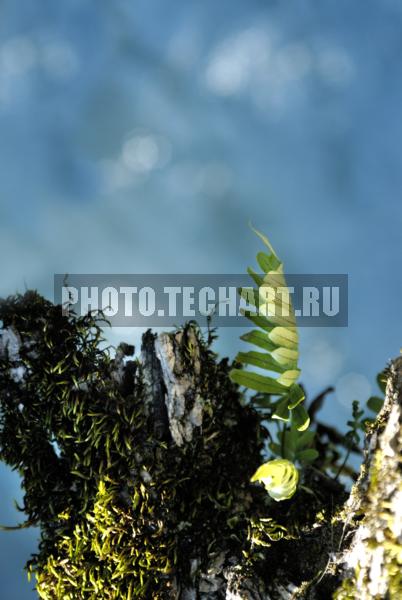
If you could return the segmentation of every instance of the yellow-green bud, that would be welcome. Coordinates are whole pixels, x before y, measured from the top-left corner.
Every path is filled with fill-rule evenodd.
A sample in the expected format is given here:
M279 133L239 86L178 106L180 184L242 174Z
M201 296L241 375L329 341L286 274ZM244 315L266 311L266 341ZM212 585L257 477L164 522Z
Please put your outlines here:
M261 481L264 485L268 493L274 500L279 501L286 500L292 497L296 490L299 478L299 473L293 463L285 459L276 459L267 462L260 466L251 479L251 482L257 481Z

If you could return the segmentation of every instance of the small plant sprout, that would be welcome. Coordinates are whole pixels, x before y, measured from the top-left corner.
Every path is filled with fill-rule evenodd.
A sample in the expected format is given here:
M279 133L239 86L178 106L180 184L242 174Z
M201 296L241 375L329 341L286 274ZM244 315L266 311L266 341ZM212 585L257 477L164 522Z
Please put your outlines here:
M267 462L259 467L250 482L259 481L263 483L268 493L274 500L279 501L290 499L294 494L296 490L299 478L299 474L294 464L288 460L284 459L276 459Z
M263 274L259 274L249 267L248 272L258 288L242 288L238 291L249 307L241 312L259 329L254 329L241 336L242 340L256 346L258 350L237 353L236 362L242 365L256 367L273 375L268 375L240 368L233 368L230 374L233 381L257 392L252 400L267 413L263 416L269 421L277 423L277 442L271 441L270 448L273 454L280 458L263 464L253 476L252 481L262 481L270 495L276 500L288 499L295 493L298 481L298 473L294 462L304 463L313 462L319 453L311 447L315 433L307 430L311 421L303 403L305 396L303 389L297 382L300 375L298 364L298 334L295 315L283 271L283 266L267 238L261 233L253 228L266 247L266 251L257 253L257 262Z
M350 429L346 432L345 437L346 454L343 461L336 474L335 479L339 477L346 465L350 455L353 445L360 445L360 432L364 433L366 429L365 424L366 421L363 417L365 411L360 409L358 400L354 400L352 404L352 419L346 422Z

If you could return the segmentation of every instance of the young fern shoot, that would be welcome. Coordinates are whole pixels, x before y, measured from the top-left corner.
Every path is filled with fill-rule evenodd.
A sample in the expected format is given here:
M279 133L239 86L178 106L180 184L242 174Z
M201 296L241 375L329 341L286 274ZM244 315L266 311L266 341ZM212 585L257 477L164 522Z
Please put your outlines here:
M270 448L275 456L279 457L262 465L253 476L252 481L262 481L271 497L278 501L288 499L295 493L299 477L295 462L311 462L319 454L309 446L313 443L314 433L307 431L310 423L309 416L303 404L305 396L302 388L297 382L301 373L298 367L298 334L295 315L283 271L283 265L266 237L260 232L253 228L265 246L265 252L260 251L257 255L257 261L263 274L256 273L252 268L247 269L257 288L240 288L240 294L251 309L241 311L259 329L254 329L241 336L242 340L255 346L259 349L238 353L236 361L248 367L256 367L264 371L269 371L270 375L239 368L232 369L230 376L233 381L262 395L264 407L269 409L269 418L281 423L278 433L278 443L271 443Z

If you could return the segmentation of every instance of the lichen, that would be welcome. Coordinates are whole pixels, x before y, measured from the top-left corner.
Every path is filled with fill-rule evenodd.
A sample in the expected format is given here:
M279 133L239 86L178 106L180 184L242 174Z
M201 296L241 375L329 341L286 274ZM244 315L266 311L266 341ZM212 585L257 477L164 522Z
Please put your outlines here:
M356 600L356 582L354 578L347 578L342 581L340 587L336 591L333 596L333 600Z
M401 429L402 419L402 412L400 390L401 380L399 375L402 365L400 358L392 364L388 382L386 400L376 422L371 428L367 448L364 468L349 503L355 509L355 529L350 546L344 555L343 568L348 575L339 586L334 597L338 600L346 598L388 598L395 600L401 598L402 580L402 492L401 473L402 461L401 457L402 443Z

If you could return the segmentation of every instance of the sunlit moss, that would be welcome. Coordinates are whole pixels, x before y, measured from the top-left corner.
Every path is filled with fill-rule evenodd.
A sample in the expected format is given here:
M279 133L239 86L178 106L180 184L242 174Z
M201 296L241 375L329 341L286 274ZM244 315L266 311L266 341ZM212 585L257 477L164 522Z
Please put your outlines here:
M253 502L262 518L266 517L265 495L248 483L259 462L265 434L256 411L242 405L236 386L229 379L230 367L227 360L218 361L194 324L190 324L181 332L183 361L191 369L195 351L200 364L196 385L204 403L202 432L196 430L192 442L179 449L170 439L155 440L152 420L145 410L142 366L135 364L133 385L129 394L123 394L113 376L113 359L99 347L102 339L100 323L94 316L62 316L61 310L31 291L27 295L10 298L0 306L0 317L4 327L13 327L21 337L20 359L26 370L24 383L15 383L10 375L11 363L2 359L0 371L0 458L21 473L25 494L22 508L29 521L40 525L41 537L38 551L27 564L28 573L36 577L38 593L46 600L88 598L164 598L171 595L175 580L189 581L193 558L198 558L197 569L201 573L213 555L222 552L229 557L243 559L242 550L252 549L257 537L249 538L251 518L247 509ZM281 526L265 526L271 540L282 535Z

